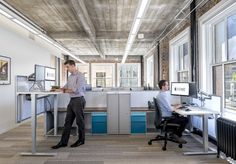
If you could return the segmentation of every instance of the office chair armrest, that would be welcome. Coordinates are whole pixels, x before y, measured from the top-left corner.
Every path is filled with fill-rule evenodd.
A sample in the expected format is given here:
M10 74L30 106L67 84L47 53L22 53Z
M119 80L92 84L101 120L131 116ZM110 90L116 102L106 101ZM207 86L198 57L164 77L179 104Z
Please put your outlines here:
M171 123L167 123L166 126L177 127L181 126L179 124Z
M166 120L164 117L163 120L164 118L163 123L163 129L166 129L167 125L168 127L172 126L170 127L176 127L176 128L180 127L180 125L175 123L169 123L167 122L175 118L171 117L166 117Z
M164 121L169 121L175 119L175 117L174 116L170 116L168 117L162 117Z

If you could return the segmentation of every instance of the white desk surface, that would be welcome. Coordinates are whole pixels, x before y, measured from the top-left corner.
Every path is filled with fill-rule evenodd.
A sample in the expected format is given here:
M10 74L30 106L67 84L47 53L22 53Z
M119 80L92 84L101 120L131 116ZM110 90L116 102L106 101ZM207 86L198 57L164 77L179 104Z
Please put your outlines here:
M17 92L17 95L24 94L35 94L46 95L50 94L51 95L63 94L63 92L57 92L43 91L29 91L25 92Z
M188 106L187 108L191 110L189 111L185 111L185 109L179 109L175 111L177 113L181 115L206 115L215 114L219 114L219 112L211 110L211 109L206 108L202 107L204 108L198 107L194 107Z

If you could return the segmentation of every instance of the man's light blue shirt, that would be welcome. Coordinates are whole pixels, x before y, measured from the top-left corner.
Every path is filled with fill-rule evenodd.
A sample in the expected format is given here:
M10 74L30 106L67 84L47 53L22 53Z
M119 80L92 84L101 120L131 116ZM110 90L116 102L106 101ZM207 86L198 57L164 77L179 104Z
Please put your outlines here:
M157 96L157 100L162 112L162 116L164 117L168 117L172 116L172 110L171 110L172 108L170 102L170 92L168 91L160 91L158 95Z
M85 95L86 81L84 75L80 72L76 71L76 72L71 74L68 78L68 81L67 82L63 88L68 89L72 89L74 93L70 93L70 96L71 98L84 96Z

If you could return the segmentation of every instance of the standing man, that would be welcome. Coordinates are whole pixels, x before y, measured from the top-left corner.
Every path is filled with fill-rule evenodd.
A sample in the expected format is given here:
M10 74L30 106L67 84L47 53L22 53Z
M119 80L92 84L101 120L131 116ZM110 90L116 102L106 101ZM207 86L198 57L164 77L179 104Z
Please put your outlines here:
M180 143L184 144L187 142L181 138L182 136L183 131L184 131L186 126L188 122L188 118L175 114L173 116L173 112L180 109L177 109L182 106L180 104L173 106L171 106L170 101L169 87L168 83L166 80L162 80L158 83L160 90L160 91L158 95L157 96L157 100L159 105L162 112L162 116L165 117L175 117L169 121L168 122L168 123L172 123L179 124L180 126L180 127L176 129L172 135L172 137Z
M84 98L86 81L84 75L76 69L75 61L71 60L67 60L64 64L67 70L71 73L69 77L68 76L68 81L62 89L64 93L69 93L71 98L69 103L67 107L67 111L65 121L64 127L62 135L60 142L56 145L51 147L53 148L51 149L57 149L61 147L66 147L70 136L71 128L75 118L76 118L76 123L78 127L78 131L79 137L77 141L73 144L72 143L71 147L77 147L84 144L85 142L85 132L84 113L84 109L86 102Z

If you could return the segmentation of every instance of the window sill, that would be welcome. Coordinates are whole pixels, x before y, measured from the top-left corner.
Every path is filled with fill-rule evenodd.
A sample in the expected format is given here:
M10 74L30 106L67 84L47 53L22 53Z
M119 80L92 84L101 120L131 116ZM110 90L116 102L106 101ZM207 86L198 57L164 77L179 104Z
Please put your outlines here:
M227 111L223 113L222 117L227 118L227 119L235 121L236 119L236 112L232 111Z

